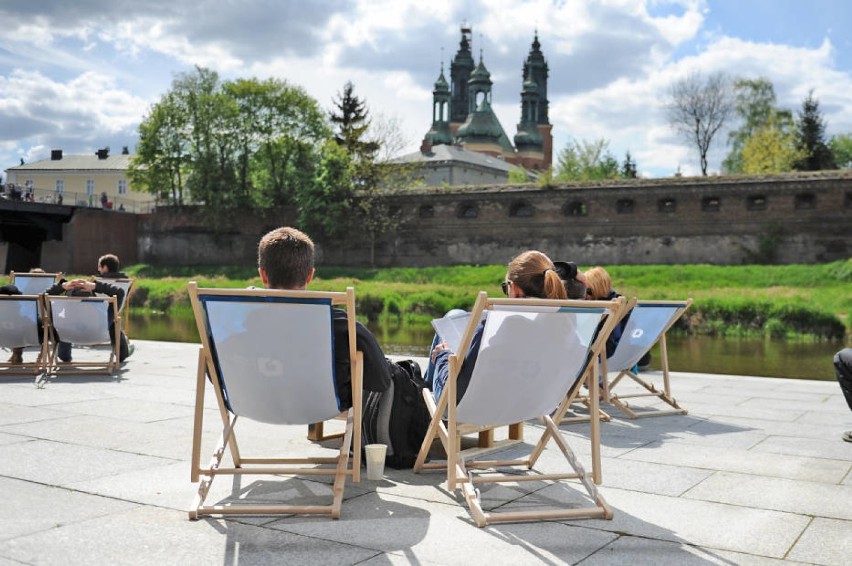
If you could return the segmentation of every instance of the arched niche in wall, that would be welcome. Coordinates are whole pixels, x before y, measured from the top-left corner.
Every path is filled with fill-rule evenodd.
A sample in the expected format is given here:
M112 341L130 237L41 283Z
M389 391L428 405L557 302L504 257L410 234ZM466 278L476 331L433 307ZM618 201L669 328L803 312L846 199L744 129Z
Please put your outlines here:
M708 196L702 198L701 205L703 211L710 212L718 212L721 207L721 199L717 196Z
M433 205L424 204L419 207L418 212L418 217L422 219L434 218L435 214L435 210Z
M562 214L565 216L571 216L575 217L580 216L586 216L588 213L588 209L585 201L575 200L565 203L562 208Z
M746 202L746 206L748 210L765 210L768 205L768 201L765 195L760 194L758 195L751 195L747 197Z
M457 212L457 217L470 219L471 218L477 218L479 215L479 207L473 202L468 201L463 203L458 207Z
M534 207L525 201L517 201L512 203L509 210L509 216L512 217L527 218L531 217L535 215L535 211Z
M658 211L666 213L672 213L676 211L677 205L676 199L672 197L666 197L658 200Z
M616 212L619 214L629 214L635 212L635 203L633 199L619 199L616 203Z
M797 210L808 209L812 209L816 208L816 195L813 193L807 192L805 193L800 193L795 195L794 202L794 208Z

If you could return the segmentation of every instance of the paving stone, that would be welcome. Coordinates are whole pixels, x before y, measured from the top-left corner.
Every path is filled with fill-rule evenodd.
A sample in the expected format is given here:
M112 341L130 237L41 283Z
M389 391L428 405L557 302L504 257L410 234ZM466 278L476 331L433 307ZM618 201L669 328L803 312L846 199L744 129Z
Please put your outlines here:
M802 515L842 519L852 521L852 486L835 485L813 482L718 472L685 493L683 497L724 503L755 508L785 511Z
M787 556L791 559L805 561L809 563L836 566L834 565L848 564L852 553L852 524L848 521L842 521L829 519L815 518Z
M784 478L831 483L839 483L849 470L848 462L797 456L791 456L746 450L708 446L697 447L676 439L665 443L658 442L632 451L621 458L705 469L745 473Z
M47 486L22 480L0 477L0 491L3 495L0 507L0 542L70 524L127 510L133 508L133 504L105 497L89 495L66 489ZM4 555L2 549L6 543L0 545L0 555Z
M773 559L755 555L693 546L682 543L675 543L629 536L622 536L613 542L586 559L578 563L578 566L621 566L626 563L625 556L631 566L702 566L713 564L728 566L732 564L743 566L792 566L804 564L787 560Z
M147 507L59 527L31 535L6 541L2 555L27 563L62 564L110 564L115 565L148 564L166 565L207 564L273 565L285 563L329 565L354 564L377 555L376 551L353 545L297 535L275 529L263 528L235 521L188 521L184 513L152 507Z

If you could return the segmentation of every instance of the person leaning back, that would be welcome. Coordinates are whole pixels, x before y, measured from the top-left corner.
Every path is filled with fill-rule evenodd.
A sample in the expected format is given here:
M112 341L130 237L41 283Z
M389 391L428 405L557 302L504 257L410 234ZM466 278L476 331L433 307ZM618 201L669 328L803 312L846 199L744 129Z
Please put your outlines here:
M292 227L282 227L265 234L258 244L258 272L265 288L288 290L305 290L315 275L314 244L306 234ZM364 364L363 377L363 389L370 391L384 392L390 384L390 375L384 354L376 339L364 325L356 322L356 348L363 353ZM352 398L348 342L347 313L340 309L333 309L334 337L334 359L338 393L342 410L352 406Z

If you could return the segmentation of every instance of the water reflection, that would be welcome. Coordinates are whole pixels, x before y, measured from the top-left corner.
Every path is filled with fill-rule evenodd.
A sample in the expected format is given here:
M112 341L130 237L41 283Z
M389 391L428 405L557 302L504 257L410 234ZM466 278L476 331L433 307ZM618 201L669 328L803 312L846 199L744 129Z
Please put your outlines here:
M844 346L840 344L826 342L814 343L772 341L760 339L732 339L712 337L694 337L670 336L668 340L669 368L674 371L827 380L835 380L832 360L834 353ZM199 339L193 315L187 312L164 315L131 313L129 337L145 340L188 342L198 343ZM415 327L392 327L370 324L370 330L376 335L386 354L399 355L426 356L433 334L431 326ZM659 346L652 353L651 369L660 369Z

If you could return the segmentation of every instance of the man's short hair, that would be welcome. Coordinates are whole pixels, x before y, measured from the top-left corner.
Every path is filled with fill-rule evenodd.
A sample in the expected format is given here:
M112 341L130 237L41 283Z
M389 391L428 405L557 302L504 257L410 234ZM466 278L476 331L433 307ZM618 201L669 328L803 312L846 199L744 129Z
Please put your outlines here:
M116 255L112 254L107 254L100 257L98 261L98 265L102 266L107 268L108 272L118 272L120 267L119 259Z
M258 266L263 269L267 276L267 284L269 288L290 289L304 287L314 267L314 245L312 241L306 234L292 227L282 227L271 231L262 237L258 246Z

